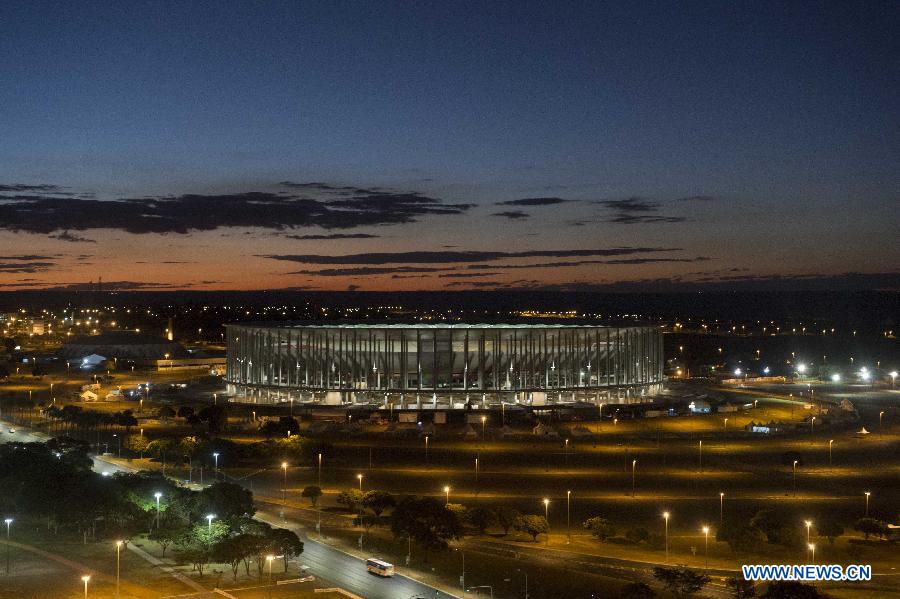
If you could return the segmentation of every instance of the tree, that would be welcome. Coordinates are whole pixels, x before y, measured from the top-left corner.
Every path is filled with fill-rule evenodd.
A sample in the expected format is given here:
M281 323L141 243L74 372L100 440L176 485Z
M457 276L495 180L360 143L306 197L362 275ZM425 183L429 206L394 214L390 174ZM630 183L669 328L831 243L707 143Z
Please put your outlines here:
M663 584L665 588L677 596L682 598L689 597L699 592L711 580L709 576L683 567L655 567L653 570L653 576Z
M785 527L786 521L781 512L773 509L764 509L757 512L750 520L750 526L758 529L765 535L768 542L773 544L778 542L779 538L779 531Z
M828 539L829 543L833 545L835 539L844 533L844 526L831 516L827 516L818 520L817 529L820 534Z
M178 408L177 415L178 417L186 419L194 415L194 409L190 406L184 405Z
M819 599L823 597L813 586L793 581L780 581L770 583L765 593L761 595L761 599Z
M204 407L197 413L197 417L203 422L207 422L209 433L216 433L222 432L226 429L228 419L226 409L221 405L213 405Z
M489 508L478 506L468 510L467 515L467 520L470 525L483 535L488 527L494 526L497 522L497 517L495 511Z
M315 508L319 499L323 494L322 489L318 486L315 485L305 486L301 493L301 497L308 498L313 508L314 506Z
M376 517L380 517L385 510L396 506L396 499L389 493L382 491L373 490L368 492L363 496L362 503L363 507L370 510Z
M885 522L872 518L860 518L854 525L854 529L864 534L865 539L868 540L870 535L878 537L886 537L889 530Z
M241 534L223 539L214 546L212 552L212 559L217 562L229 564L232 570L234 580L236 580L238 571L240 564L253 554L253 548L250 535Z
M644 528L639 527L637 528L632 528L627 530L625 534L625 538L630 541L636 544L649 540L650 533Z
M251 516L255 513L252 492L237 484L224 482L217 482L202 490L197 497L197 504L198 516L202 517L209 513L215 514L220 519L228 519Z
M424 557L427 561L428 550L441 550L446 548L449 540L459 538L462 532L462 526L455 514L434 498L411 496L401 500L391 514L391 529L396 538L412 538L424 551Z
M504 506L499 506L494 510L496 515L497 523L504 531L504 535L508 535L510 528L512 528L520 514L516 509Z
M343 490L338 496L336 501L339 505L343 505L348 511L356 511L363 498L363 494L358 489L352 488L354 489Z
M162 552L162 556L164 559L166 550L170 545L174 543L179 539L183 537L186 531L183 526L171 525L167 525L159 528L155 528L149 533L148 538L160 545Z
M549 524L544 516L531 514L532 515L520 515L513 526L518 531L531 535L535 543L539 534L548 534L550 530Z
M751 552L757 550L764 541L766 537L759 529L748 524L744 524L731 520L727 520L716 530L716 540L722 542L727 542L732 551L739 552Z
M169 418L175 417L176 413L170 406L163 406L159 408L157 415L159 419L165 423Z
M620 599L652 599L656 597L656 594L650 586L645 583L639 582L636 582L625 585L619 592L618 597Z
M615 528L605 519L599 516L591 517L583 523L583 528L589 531L593 536L601 541L603 541L615 535Z
M733 577L726 580L726 586L734 599L751 599L756 596L755 586L753 582L741 578Z
M290 558L298 556L303 552L304 544L300 540L297 534L287 529L277 528L272 530L270 536L275 553L283 555L284 572L288 572L288 563Z

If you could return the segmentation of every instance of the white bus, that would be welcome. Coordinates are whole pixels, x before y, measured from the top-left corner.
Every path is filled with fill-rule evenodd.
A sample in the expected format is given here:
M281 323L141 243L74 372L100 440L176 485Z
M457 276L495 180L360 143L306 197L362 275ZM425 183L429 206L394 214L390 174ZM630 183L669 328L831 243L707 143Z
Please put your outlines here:
M371 573L384 577L390 577L394 575L394 565L376 558L370 558L366 560L367 570Z

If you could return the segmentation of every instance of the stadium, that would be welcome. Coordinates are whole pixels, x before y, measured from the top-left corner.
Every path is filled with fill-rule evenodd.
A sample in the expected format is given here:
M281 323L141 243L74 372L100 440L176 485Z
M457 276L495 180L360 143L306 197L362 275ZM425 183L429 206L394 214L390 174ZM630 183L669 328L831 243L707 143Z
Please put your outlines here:
M586 403L637 403L659 391L663 380L663 347L661 330L652 326L611 326L556 324L276 324L227 324L227 382L232 401L260 403L294 402L336 406L363 405L408 409L487 409L504 405L539 406Z

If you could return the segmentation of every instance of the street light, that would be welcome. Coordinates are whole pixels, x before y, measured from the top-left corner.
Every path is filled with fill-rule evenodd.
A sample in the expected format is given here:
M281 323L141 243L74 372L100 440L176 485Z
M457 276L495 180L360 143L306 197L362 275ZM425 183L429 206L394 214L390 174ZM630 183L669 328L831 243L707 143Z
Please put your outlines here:
M811 553L811 563L815 564L815 544L811 543L808 544L808 549Z
M321 487L321 480L322 460L322 453L318 453L318 486Z
M869 503L871 492L867 491L864 493L865 497L865 517L869 517Z
M891 389L894 389L895 381L896 377L898 376L898 372L896 371L892 371L888 374L891 378Z
M274 555L268 555L265 557L268 567L268 596L271 597L272 573L272 566L274 559Z
M484 442L485 438L485 434L486 416L481 416L482 432L482 442Z
M724 497L725 493L720 491L719 495L720 501L720 527L723 523L724 515Z
M81 578L84 584L84 595L85 599L87 599L88 595L88 582L90 581L91 577L90 575L83 575Z
M703 471L702 456L702 440L700 440L699 443L699 470L702 474Z
M796 467L798 463L798 460L794 460L792 464L792 483L793 493L796 497Z
M443 490L445 493L446 499L446 503L448 506L449 502L449 493L451 489L450 486L445 486L444 485Z
M163 493L159 492L155 492L154 496L156 500L156 513L157 511L156 520L156 526L158 530L160 526L160 499Z
M833 466L832 465L832 448L834 440L832 439L830 440L829 441L829 467Z
M805 523L806 529L806 540L808 544L810 541L810 531L812 523L812 521L811 520L807 520L803 523Z
M207 514L206 518L208 522L208 534L211 534L211 523L215 516L214 514Z
M124 541L116 541L115 546L116 544L116 598L119 599L120 595L120 551Z
M216 480L218 480L218 461L219 453L215 452L211 455L213 455L215 464L215 469L214 471Z
M358 484L359 482L359 489L361 493L362 491L362 485L363 475L361 474L357 474Z
M637 460L633 458L632 465L632 498L636 497L635 496L635 480L636 464Z
M668 562L669 555L668 544L668 526L670 514L667 510L662 514L665 522L665 550L666 562Z
M286 481L287 469L288 465L286 462L282 462L281 467L283 471L282 499L283 503L286 501Z
M11 545L10 540L10 527L13 520L12 518L7 518L3 521L6 523L7 530L6 563L6 572L8 576L10 573L10 549Z
M702 531L705 537L705 569L708 570L708 539L710 530L708 526L703 526Z
M428 460L429 438L429 437L430 436L426 435L425 436L424 438L425 442L425 457L426 463Z
M567 490L567 516L566 520L567 524L567 543L570 542L570 518L571 496L571 490Z

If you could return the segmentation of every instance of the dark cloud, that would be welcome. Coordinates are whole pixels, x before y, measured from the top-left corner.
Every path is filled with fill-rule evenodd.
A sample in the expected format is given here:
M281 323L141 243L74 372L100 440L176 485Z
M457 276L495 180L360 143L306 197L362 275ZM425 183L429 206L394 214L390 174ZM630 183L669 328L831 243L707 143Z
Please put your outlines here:
M690 196L678 198L673 201L677 202L709 202L714 200L714 198L710 196L700 195L693 195L695 196Z
M346 234L336 233L338 234L320 234L298 235L285 235L284 238L299 240L331 240L354 239L368 239L379 238L379 235L369 234L364 233Z
M633 224L656 223L674 223L687 221L686 217L658 216L641 215L622 213L608 218L605 222L621 224Z
M453 273L439 274L437 278L457 278L461 279L468 278L477 278L482 277L493 276L497 273L479 273L474 272L470 273Z
M271 259L309 264L345 264L349 265L366 264L374 265L391 264L437 264L483 262L495 261L516 258L618 256L677 251L681 248L643 247L617 247L601 249L539 250L512 252L490 251L419 251L388 253L369 253L342 255L260 255Z
M598 200L596 203L613 210L624 212L656 212L659 208L659 203L642 198L636 197L614 200Z
M48 237L55 239L68 242L79 243L96 243L96 240L91 239L73 234L68 231L63 231L60 233L55 235L51 235Z
M442 272L455 269L449 268L419 267L398 266L396 267L365 267L339 268L316 270L304 270L292 272L286 274L297 275L321 276L330 277L355 276L364 276L388 274L401 273L423 273Z
M35 192L46 192L51 193L62 190L59 186L50 184L36 184L32 185L20 184L0 184L0 192L23 192L28 191Z
M504 211L490 214L491 216L504 217L508 219L515 220L526 219L530 217L530 215L522 211Z
M557 197L536 197L534 198L526 198L497 202L497 205L518 206L542 206L559 204L574 201Z
M657 263L687 263L708 261L712 258L699 256L694 258L674 258L654 257L623 259L597 260L563 261L526 264L472 264L465 268L473 270L503 270L570 267L601 264L622 265L628 264L633 265L641 265Z
M104 229L120 230L135 234L156 233L184 233L230 227L251 227L271 229L286 229L302 227L318 227L328 229L347 229L364 226L416 223L422 217L464 214L473 204L448 204L439 199L412 192L399 192L379 189L341 188L340 198L312 198L299 195L294 192L248 192L212 195L189 194L178 196L101 200L85 197L61 197L51 194L21 196L0 194L0 229L47 234L57 231ZM322 191L324 184L315 184L317 190Z
M56 266L58 256L35 254L19 254L17 255L0 255L0 273L5 273L32 274L47 271Z

